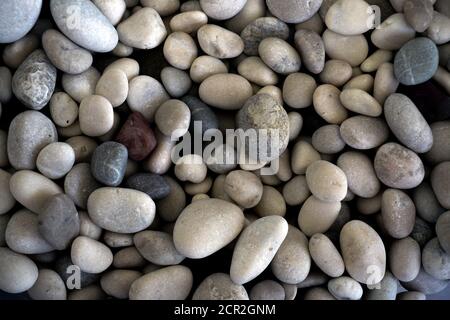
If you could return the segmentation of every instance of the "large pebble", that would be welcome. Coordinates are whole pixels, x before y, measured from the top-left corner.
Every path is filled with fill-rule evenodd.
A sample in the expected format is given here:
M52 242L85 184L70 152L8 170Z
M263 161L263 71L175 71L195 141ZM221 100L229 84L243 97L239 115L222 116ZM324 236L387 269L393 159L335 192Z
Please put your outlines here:
M143 231L134 235L133 241L140 254L147 260L155 264L162 266L179 264L186 258L177 251L174 244L172 235L164 232L156 231Z
M419 244L413 239L409 237L403 239L397 240L392 243L389 252L389 260L390 270L398 280L403 281L411 281L416 278L419 273L421 265L421 252Z
M85 98L95 93L96 85L100 77L100 73L92 66L85 71L80 74L75 75L67 74L63 74L62 79L62 86L65 92L71 96L75 101L80 102Z
M126 182L127 187L143 192L150 196L154 200L159 200L164 198L169 195L171 190L170 186L165 177L156 174L146 173L138 173L129 177Z
M352 278L364 284L374 285L380 282L384 276L386 268L386 251L382 240L375 230L365 223L358 220L354 220L347 223L343 228L340 234L340 245L346 269Z
M110 22L92 2L87 0L51 0L50 5L51 14L59 29L71 40L77 44L91 51L98 52L105 52L112 51L116 46L118 42L118 35L116 30Z
M211 24L207 24L199 29L197 33L199 44L203 51L209 55L220 59L224 59L233 58L239 56L243 52L244 48L244 43L242 39L236 34L226 29L216 25Z
M136 190L120 188L105 187L95 190L89 197L87 206L90 218L100 227L110 231L121 233L134 233L146 229L153 221L155 214L155 205L152 199L146 194Z
M182 254L187 257L195 259L203 258L212 254L219 250L236 238L244 226L244 217L241 209L234 204L218 199L207 199L194 202L188 206L182 211L175 224L173 235L176 249Z
M396 54L394 62L394 73L399 82L405 85L415 85L423 83L431 79L437 70L439 62L439 57L437 47L430 39L423 37L419 38L416 38L406 43Z
M229 173L226 177L225 183L224 190L228 196L232 199L239 205L245 208L251 208L256 206L260 201L262 197L263 193L263 186L259 178L254 174L250 172L242 170L236 170Z
M326 14L324 21L329 29L337 33L344 35L357 35L365 33L372 28L374 16L369 4L362 0L338 0L331 6Z
M0 290L10 293L20 293L26 291L32 287L38 278L38 269L35 263L25 255L19 254L7 248L0 247Z
M410 197L402 191L394 189L388 189L383 192L381 207L381 215L384 228L391 237L399 239L407 237L412 231L414 227L416 211L414 204Z
M44 210L38 215L39 227L39 231L47 241L57 250L63 250L67 248L72 240L80 233L80 220L74 203L66 194L58 194L53 196L48 200Z
M301 66L301 59L299 53L287 42L282 39L277 38L273 37L268 37L261 41L258 48L259 55L264 62L266 64L274 71L280 74L287 75L299 71Z
M425 175L424 165L416 153L396 143L387 143L379 148L375 156L374 163L375 172L380 180L386 185L393 188L404 189L409 189L417 187L423 180Z
M101 96L97 95L90 95L83 99L81 102L79 110L79 122L81 131L87 136L96 137L106 134L113 127L114 117L114 113L113 108L110 102L105 98Z
M313 194L319 199L326 202L337 202L343 200L347 192L347 179L344 172L338 166L326 161L320 160L311 164L306 171L306 177L309 188Z
M301 57L301 60L309 71L315 74L319 74L323 70L325 63L325 46L323 40L319 34L312 30L300 29L295 34L295 43Z
M28 33L34 26L40 14L43 0L27 0L23 1L9 0L3 0L0 6L0 43L10 43L20 39Z
M127 164L128 152L126 147L119 143L110 141L102 144L95 149L91 162L91 171L94 178L105 185L112 186L117 186L121 184L125 174Z
M402 13L398 13L392 15L385 20L383 22L379 27L372 32L371 37L372 43L376 46L381 49L388 50L397 50L401 48L405 43L414 38L416 33L414 29L408 24L403 14Z
M272 260L286 237L288 232L288 224L284 218L277 216L267 216L259 219L250 224L241 234L235 246L231 263L230 274L231 278L234 283L241 284L247 283L255 278L265 270Z
M341 126L340 133L343 140L350 146L355 149L364 150L375 148L384 143L389 138L389 129L385 122L381 119L367 116L354 116L344 121Z
M79 74L87 70L92 65L93 59L92 54L87 50L80 47L64 36L63 34L56 30L50 29L45 32L42 36L42 44L46 54L49 59L55 67L64 72L70 74Z
M450 209L450 162L446 161L436 166L433 170L431 174L431 184L435 194L441 206L446 209Z
M10 187L11 193L18 202L28 209L38 214L43 212L46 204L51 197L56 194L62 193L62 189L55 183L41 174L28 170L21 170L13 174L10 180Z
M298 224L302 232L304 232L307 236L311 236L317 233L325 233L333 224L336 220L339 214L341 207L341 202L325 202L319 199L312 195L305 201L300 210L298 217Z
M303 0L267 0L267 4L268 8L272 14L279 18L287 23L300 23L305 21L311 18L319 9L322 3L322 0L315 0L311 1Z
M51 179L58 179L64 177L72 168L75 161L75 153L73 149L69 144L61 142L57 142L49 144L40 151L36 161L36 165L39 171L47 177Z
M67 296L67 292L65 284L59 275L54 271L50 269L40 269L37 280L33 286L28 291L29 296L34 300L66 300Z
M312 259L315 263L323 272L331 277L339 277L344 273L345 269L344 262L339 252L331 241L326 235L318 233L312 236L309 242L309 250Z
M11 174L8 172L2 169L0 169L0 215L7 213L8 213L9 210L13 208L16 202L16 201L10 191L10 184Z
M302 232L293 226L289 225L287 236L279 248L271 263L271 268L276 278L284 283L295 284L302 282L306 278L309 273L311 265L311 258L308 249L308 240Z
M247 292L243 286L238 284L233 283L229 275L224 273L214 273L204 279L197 288L194 293L192 299L195 300L249 300Z
M102 243L87 237L79 236L73 241L71 249L71 258L74 264L78 266L84 272L95 274L100 273L104 271L112 264L113 260L113 255L111 251L107 246Z
M8 247L18 253L29 254L34 254L47 253L52 251L55 249L44 238L39 231L38 222L38 216L32 212L25 209L23 209L13 214L8 223L5 234L5 239Z
M55 67L49 61L43 50L39 49L29 55L16 71L12 79L12 89L16 97L24 104L31 109L39 110L48 104L55 88L57 71Z
M200 0L200 4L202 9L207 15L213 19L218 20L226 20L231 18L238 14L242 10L248 0L232 0L224 2L220 1L212 0Z
M80 163L75 165L66 176L64 182L64 191L72 200L78 207L85 209L87 205L87 201L89 196L94 190L99 188L100 184L94 178L91 173L90 165L87 163Z
M322 36L326 54L332 59L342 60L347 62L353 67L359 66L367 58L369 51L369 47L366 38L362 35L345 36L334 32L330 30L326 30Z
M191 270L184 266L170 266L149 273L139 278L133 282L130 288L129 295L130 300L182 300L186 299L192 289L193 281L193 276Z
M252 88L250 83L243 77L235 74L217 74L209 77L202 82L199 89L199 96L205 103L214 107L226 110L237 110L242 108L245 103L252 95Z

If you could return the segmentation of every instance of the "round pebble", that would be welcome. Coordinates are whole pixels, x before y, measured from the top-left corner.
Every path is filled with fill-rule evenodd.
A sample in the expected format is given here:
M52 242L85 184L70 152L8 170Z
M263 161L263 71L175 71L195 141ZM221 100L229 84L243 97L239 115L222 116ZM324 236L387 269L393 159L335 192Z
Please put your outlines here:
M221 59L225 59L234 58L240 55L244 50L244 43L242 39L236 34L226 29L216 25L208 24L201 27L197 32L197 38L200 46L203 51L209 55L213 57Z
M103 184L110 186L116 186L120 185L124 177L127 163L128 153L125 146L116 142L105 142L96 148L93 154L91 162L91 171L94 178Z
M74 164L75 160L75 154L73 148L69 144L60 142L56 142L48 145L42 149L39 153L36 161L36 165L39 171L47 177L51 179L58 179L64 177L72 168Z
M159 107L155 115L155 122L161 132L172 139L177 139L185 135L189 128L191 118L191 114L190 110L187 105L183 102L179 100L168 100Z
M200 4L202 9L207 15L213 19L218 20L225 20L229 19L233 17L241 11L246 4L247 0L232 0L225 2L221 3L214 0L200 0Z
M96 274L101 273L107 269L112 263L113 259L113 255L111 251L107 246L102 243L84 236L79 236L73 241L71 249L71 258L74 264L78 266L84 272Z
M38 275L38 277L35 283L28 291L28 295L34 300L66 300L67 296L67 291L64 283L60 276L54 271L49 269L40 269Z
M95 68L91 67L89 69L80 74L75 75L67 74L63 74L62 79L62 84L64 91L68 94L77 102L81 102L85 98L94 94L95 92L96 85L100 77L99 72Z
M431 184L435 194L441 206L446 209L450 209L450 186L449 179L450 173L449 168L450 170L450 162L446 161L438 165L432 170L431 175Z
M182 254L179 253L175 247L172 235L164 232L156 231L143 231L134 235L133 241L140 254L147 260L153 263L162 266L180 264L185 258Z
M103 73L103 74L98 81L96 86L95 93L97 95L102 96L110 102L113 107L117 107L123 104L127 98L128 92L128 80L126 74L122 71L118 69L112 69Z
M285 75L291 74L296 72L300 70L301 62L300 56L294 48L287 42L279 38L272 37L268 37L261 41L258 48L259 55L266 65L267 65L274 71L280 74Z
M387 125L382 119L364 116L354 116L344 121L340 128L340 133L343 140L350 146L355 149L364 150L372 149L377 147L384 143L389 138L389 130Z
M325 233L333 224L336 220L339 214L341 207L341 202L325 202L319 199L312 195L304 202L302 206L298 215L298 224L302 232L303 232L309 237L317 233Z
M34 285L38 278L38 269L35 263L25 255L19 254L7 248L0 247L0 290L10 293L19 293L27 291Z
M339 0L333 3L326 14L324 21L329 29L339 34L346 35L358 35L367 32L373 25L374 16L372 15L372 11L369 4L362 0Z
M347 179L345 173L340 168L329 162L321 160L311 163L306 172L306 179L309 187L313 195L314 195L319 199L326 202L335 202L343 200L347 192Z

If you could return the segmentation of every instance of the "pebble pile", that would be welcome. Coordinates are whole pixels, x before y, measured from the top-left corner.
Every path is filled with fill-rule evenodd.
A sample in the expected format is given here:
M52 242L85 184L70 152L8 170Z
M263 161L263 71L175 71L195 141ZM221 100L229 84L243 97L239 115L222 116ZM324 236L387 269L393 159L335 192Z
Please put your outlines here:
M450 281L450 10L447 0L159 0L1 0L0 13L0 291L40 300L152 299L237 300L422 300L445 289ZM200 155L192 150L173 160L179 139L196 138L197 123L201 123L200 134L231 129L256 130L256 138L269 146L269 155L259 143L254 164L243 162L242 155L227 141L200 140ZM205 153L215 144L214 153ZM277 171L267 171L276 163Z

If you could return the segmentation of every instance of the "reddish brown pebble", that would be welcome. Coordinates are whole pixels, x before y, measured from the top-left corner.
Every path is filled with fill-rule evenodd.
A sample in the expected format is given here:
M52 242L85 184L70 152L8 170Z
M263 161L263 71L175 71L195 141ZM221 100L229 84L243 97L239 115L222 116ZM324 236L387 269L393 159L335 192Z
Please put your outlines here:
M157 142L153 132L143 115L138 112L134 112L129 117L121 129L116 138L116 141L126 146L128 151L129 156L131 160L140 161L146 158L153 150L156 146Z

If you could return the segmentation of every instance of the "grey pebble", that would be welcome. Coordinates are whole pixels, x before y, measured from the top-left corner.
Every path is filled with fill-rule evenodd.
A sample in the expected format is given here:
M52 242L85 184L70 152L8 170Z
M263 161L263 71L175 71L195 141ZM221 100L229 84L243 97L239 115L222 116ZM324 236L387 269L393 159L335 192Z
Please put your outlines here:
M138 173L129 177L126 182L126 186L130 188L144 192L152 198L152 200L159 200L164 198L169 195L170 191L170 186L164 177L156 174L148 173Z
M314 74L318 74L323 71L325 64L325 48L324 43L321 36L314 31L310 30L300 29L295 34L295 41L296 47L300 54L302 61L307 69Z
M12 79L12 91L18 99L30 109L40 110L48 104L54 91L56 83L57 72L55 67L50 62L43 50L39 49L29 55L16 71Z
M192 96L186 96L181 99L189 108L191 112L191 121L189 130L193 133L195 122L201 122L202 130L202 135L209 129L218 129L219 125L218 119L216 114L211 108L196 97Z
M38 155L42 148L49 144L58 140L58 137L56 129L52 121L43 114L37 111L26 111L17 115L10 124L9 129L7 143L7 151L9 160L12 166L16 169L34 169L36 165L36 160Z
M87 208L87 201L90 194L95 190L101 187L101 186L95 179L92 175L89 163L79 163L72 168L70 172L66 176L64 182L64 191L72 200L77 206L83 209Z
M300 23L305 21L311 18L320 8L322 4L322 0L266 0L268 8L272 14L276 16L280 19L288 23Z
M42 5L42 0L23 0L19 1L15 0L2 0L0 3L0 43L10 43L18 40L27 34L34 26L40 14Z
M58 194L51 197L48 201L44 209L44 211L39 214L38 219L39 225L38 229L42 236L57 250L64 250L69 246L71 242L80 233L80 220L75 206L72 200L66 194Z
M124 177L127 165L128 153L127 148L123 145L119 143L110 141L102 144L97 147L94 152L91 161L91 171L94 178L98 181L108 186L116 186L120 185Z
M1 66L0 69L0 103L4 103L8 102L11 98L12 94L12 90L11 86L12 82L12 76L11 72L7 67Z
M411 40L402 46L395 56L394 65L394 73L399 82L405 85L415 85L423 83L431 79L437 70L439 62L439 57L438 50L435 43L428 38L422 37Z
M450 280L440 280L435 278L430 275L422 268L421 268L418 276L413 280L409 282L401 282L401 285L408 290L415 291L419 291L427 295L437 293L443 291L447 286Z

